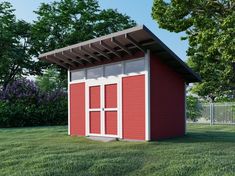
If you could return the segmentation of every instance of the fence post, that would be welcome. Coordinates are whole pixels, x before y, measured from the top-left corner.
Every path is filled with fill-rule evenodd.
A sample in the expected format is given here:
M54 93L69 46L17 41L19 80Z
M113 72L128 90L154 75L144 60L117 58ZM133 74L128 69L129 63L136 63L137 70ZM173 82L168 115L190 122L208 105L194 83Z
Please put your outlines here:
M212 103L210 103L210 125L213 125L214 123L214 104Z
M231 115L232 119L232 125L234 123L233 118L234 117L233 114L233 105L231 105L232 111L232 117Z
M212 125L212 110L211 106L212 108L212 104L211 102L209 108L210 106L209 110L210 109L209 113L210 111L209 115L210 113L210 125Z

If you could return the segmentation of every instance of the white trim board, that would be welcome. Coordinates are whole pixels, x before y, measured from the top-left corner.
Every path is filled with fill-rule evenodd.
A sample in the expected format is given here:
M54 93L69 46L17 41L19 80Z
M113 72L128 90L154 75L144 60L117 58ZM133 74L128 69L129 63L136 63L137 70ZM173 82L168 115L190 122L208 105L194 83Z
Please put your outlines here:
M146 72L145 77L145 113L146 111L145 118L145 140L148 141L150 140L150 119L151 121L150 115L150 111L151 113L150 108L151 104L150 103L150 96L151 98L150 93L150 50L147 50L147 53L145 55L145 68Z
M68 79L68 85L67 89L68 93L68 135L70 135L70 83L69 85L70 79L70 71L69 69L67 73Z

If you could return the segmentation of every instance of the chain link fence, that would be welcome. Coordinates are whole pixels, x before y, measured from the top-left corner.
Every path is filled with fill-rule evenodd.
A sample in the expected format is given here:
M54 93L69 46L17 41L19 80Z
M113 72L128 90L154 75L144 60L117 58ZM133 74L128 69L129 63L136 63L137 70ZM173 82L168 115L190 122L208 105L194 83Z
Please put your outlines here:
M196 122L188 121L190 124L190 122L195 123L208 123L212 125L215 124L234 124L235 126L235 103L207 103L203 104L200 104L198 110L200 113L199 117Z

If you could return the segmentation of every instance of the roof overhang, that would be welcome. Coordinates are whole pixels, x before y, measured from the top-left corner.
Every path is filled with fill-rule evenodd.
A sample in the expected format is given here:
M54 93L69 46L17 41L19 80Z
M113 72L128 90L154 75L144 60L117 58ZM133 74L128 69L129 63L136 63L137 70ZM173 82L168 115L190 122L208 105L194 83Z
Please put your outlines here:
M133 55L137 52L145 52L149 50L157 55L163 62L167 64L183 76L187 83L193 82L197 82L201 80L199 76L194 72L174 53L156 36L146 27L143 24L142 26L138 26L118 32L107 35L73 45L55 50L39 55L39 59L47 61L47 62L56 64L64 68L71 70L104 63L108 61L114 62L116 58L120 60L120 59L127 55Z

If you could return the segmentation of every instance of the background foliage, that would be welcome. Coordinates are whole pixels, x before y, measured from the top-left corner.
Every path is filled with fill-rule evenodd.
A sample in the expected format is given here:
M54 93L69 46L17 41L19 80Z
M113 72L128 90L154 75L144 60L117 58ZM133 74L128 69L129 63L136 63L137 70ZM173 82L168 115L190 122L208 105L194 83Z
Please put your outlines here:
M67 82L67 71L59 67L43 62L37 60L38 54L45 52L84 41L90 39L128 28L137 25L129 16L121 14L117 10L109 9L101 10L97 0L61 0L48 3L42 3L36 11L37 19L31 23L22 20L18 20L14 12L15 11L9 2L0 2L0 127L32 126L39 125L58 125L67 123L67 100L66 96ZM24 77L36 75L36 82L27 80Z
M37 57L39 53L41 53L49 51L84 41L97 37L105 35L135 26L136 24L129 16L121 14L116 10L111 9L101 10L97 0L62 0L60 1L56 1L49 3L42 3L38 10L34 12L38 15L37 21L36 19L32 25L31 36L31 47L30 51L33 55ZM61 80L65 80L64 85L66 82L67 72L63 69L56 67L61 75ZM49 64L38 62L37 64L42 68L48 68Z
M153 18L158 22L159 26L172 32L180 32L185 31L186 36L181 39L188 39L189 43L189 48L187 52L189 58L188 62L191 67L201 75L203 81L193 87L192 91L205 99L210 98L211 101L215 101L218 99L226 97L229 98L234 98L234 88L235 76L234 72L235 50L235 0L197 0L193 1L189 0L182 1L174 0L169 1L163 0L154 0L154 3L152 13Z
M66 77L64 80L60 73L55 67L51 67L51 68L46 69L43 74L36 77L36 83L40 88L42 91L47 92L52 91L58 89L65 89L66 91L67 85L67 81Z
M200 104L200 102L198 98L191 95L188 95L186 99L186 107L187 107L186 111L186 115L188 119L194 121L192 122L196 122L199 117L201 116L201 112L202 108Z
M30 55L29 51L30 47L31 29L31 24L28 23L22 20L17 20L14 14L14 10L9 2L2 2L0 5L0 87L4 88L12 81L16 79L21 76L34 75L40 72L39 68L35 68L35 60L32 59L32 55Z
M25 79L20 79L15 81L8 85L5 89L0 92L0 127L20 127L27 126L50 125L63 125L67 123L67 96L65 91L59 89L47 92L43 91L32 81Z

